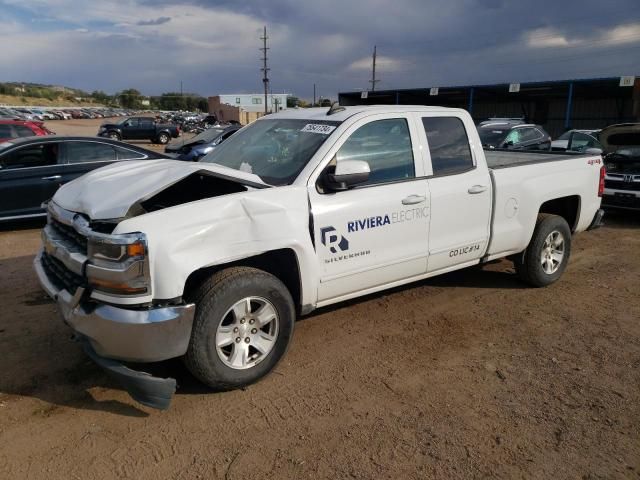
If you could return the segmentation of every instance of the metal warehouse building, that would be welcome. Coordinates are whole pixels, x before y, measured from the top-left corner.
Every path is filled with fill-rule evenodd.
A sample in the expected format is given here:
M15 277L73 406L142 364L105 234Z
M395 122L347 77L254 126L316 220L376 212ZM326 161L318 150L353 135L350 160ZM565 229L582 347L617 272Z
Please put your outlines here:
M463 108L469 111L476 122L493 117L505 117L522 118L531 123L542 124L554 138L569 128L601 128L614 123L640 122L640 77L617 77L613 78L582 79L511 84L479 85L370 91L345 92L339 94L339 105L388 104L430 105Z

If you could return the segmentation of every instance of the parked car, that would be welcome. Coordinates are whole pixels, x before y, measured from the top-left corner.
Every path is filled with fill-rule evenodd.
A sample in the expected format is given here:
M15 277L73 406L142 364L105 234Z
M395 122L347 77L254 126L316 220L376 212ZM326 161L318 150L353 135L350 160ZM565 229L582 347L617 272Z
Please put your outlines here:
M495 149L526 150L549 150L551 146L551 137L541 126L532 124L527 124L520 120L502 119L483 122L477 127L477 130L484 148Z
M43 122L37 121L7 120L0 120L0 142L4 142L14 138L49 135L53 135L54 133L45 127Z
M551 148L554 151L575 151L577 152L584 151L589 148L598 148L602 149L602 146L597 138L601 130L597 129L585 130L572 129L565 132L555 140L552 141Z
M214 127L206 130L195 136L187 142L170 144L165 147L165 153L177 159L187 161L197 161L210 152L242 127L234 125L227 127Z
M458 269L505 257L513 260L520 279L535 287L548 286L560 278L568 264L573 235L601 224L600 205L604 172L600 155L499 151L484 151L469 112L459 109L398 105L325 108L290 110L263 117L239 131L197 163L166 161L115 165L93 172L59 189L49 204L49 219L43 233L43 247L33 263L43 289L57 301L65 320L90 356L119 380L138 402L166 409L176 388L175 379L156 377L123 367L122 362L153 362L181 356L196 377L212 388L239 388L259 380L275 367L288 349L297 314L307 314L314 309Z
M128 160L141 160L167 158L164 155L131 145L106 139L100 139L89 137L46 136L15 139L0 144L0 221L42 216L47 214L40 205L55 194L59 187L91 170L119 161Z
M607 170L605 181L605 187L603 199L603 206L610 208L640 210L640 123L629 123L609 126L601 131L599 137L604 153L604 159Z
M173 138L177 138L180 134L180 130L176 125L156 123L154 117L127 117L116 123L106 123L101 126L98 132L98 136L110 138L116 140L149 140L156 143L167 144Z

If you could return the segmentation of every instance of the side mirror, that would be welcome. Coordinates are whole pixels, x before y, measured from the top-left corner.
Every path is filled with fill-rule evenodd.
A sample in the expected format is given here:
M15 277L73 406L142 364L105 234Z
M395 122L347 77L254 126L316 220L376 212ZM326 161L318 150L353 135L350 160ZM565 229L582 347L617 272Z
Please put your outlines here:
M584 153L592 155L601 155L603 154L603 150L599 148L593 147L589 148L587 148L584 152Z
M354 186L365 182L369 179L370 167L366 161L358 160L344 160L336 163L335 171L326 173L326 184L331 190L338 191L347 190Z
M509 141L505 141L502 146L503 148L507 148L513 146L514 144L514 142L510 140Z

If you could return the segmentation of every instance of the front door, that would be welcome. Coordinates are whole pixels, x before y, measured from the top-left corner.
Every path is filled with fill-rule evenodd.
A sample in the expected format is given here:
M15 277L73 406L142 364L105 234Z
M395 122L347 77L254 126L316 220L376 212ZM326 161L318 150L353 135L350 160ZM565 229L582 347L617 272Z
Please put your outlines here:
M58 153L59 144L55 142L39 143L11 149L0 156L0 163L2 167L0 171L0 217L16 217L40 214L44 212L40 205L51 198L62 183L62 176Z
M331 192L322 187L322 174L317 184L310 185L309 189L320 278L318 302L326 301L426 273L429 218L429 193L419 149L411 139L415 129L410 116L396 115L373 115L354 124L329 152L330 166L347 159L363 160L368 162L371 172L368 182L346 191Z

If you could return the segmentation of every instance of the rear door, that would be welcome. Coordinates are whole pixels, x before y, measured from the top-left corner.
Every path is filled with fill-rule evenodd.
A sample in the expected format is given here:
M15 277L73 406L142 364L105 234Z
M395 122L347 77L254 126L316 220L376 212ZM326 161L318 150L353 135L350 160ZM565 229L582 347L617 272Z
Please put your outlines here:
M431 211L429 231L429 248L428 271L434 272L464 264L476 262L484 254L489 237L492 202L491 180L486 166L477 164L474 151L467 133L476 127L470 121L462 117L435 113L419 114L422 133L426 138L427 149L422 149L427 169L431 165L431 174L428 181L430 195Z
M156 135L156 125L153 118L144 117L139 119L139 139L155 139Z
M11 217L33 216L44 212L40 205L51 198L62 183L62 171L59 161L59 142L49 142L20 146L0 153L0 216L4 218Z

